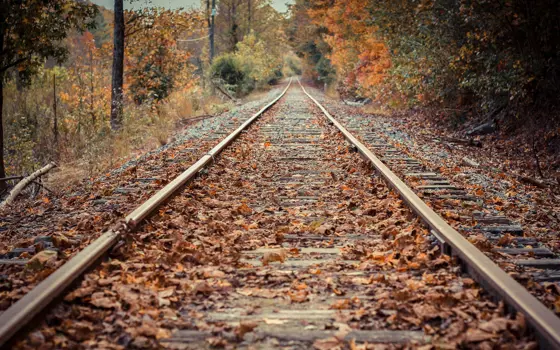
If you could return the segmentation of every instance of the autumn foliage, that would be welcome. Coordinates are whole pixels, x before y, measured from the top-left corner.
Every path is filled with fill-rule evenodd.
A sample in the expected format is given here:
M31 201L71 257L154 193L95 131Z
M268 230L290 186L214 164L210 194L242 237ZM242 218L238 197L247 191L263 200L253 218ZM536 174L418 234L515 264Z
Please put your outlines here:
M475 113L502 114L513 117L521 111L549 109L557 105L558 81L560 74L560 32L557 19L560 13L556 1L547 0L528 3L521 0L495 1L446 1L432 0L410 1L374 0L297 0L292 7L292 22L289 29L291 41L300 56L308 61L307 74L321 81L335 81L339 91L351 97L371 97L384 102L408 105L438 105Z

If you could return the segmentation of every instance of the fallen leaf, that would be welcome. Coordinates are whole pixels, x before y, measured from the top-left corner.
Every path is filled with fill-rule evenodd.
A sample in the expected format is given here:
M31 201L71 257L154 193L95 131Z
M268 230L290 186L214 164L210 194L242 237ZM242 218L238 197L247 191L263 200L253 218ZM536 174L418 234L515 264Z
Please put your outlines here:
M210 294L214 291L212 287L205 281L198 281L195 286L193 291L195 295L196 294L202 294L206 295Z
M488 333L479 329L472 329L472 328L467 330L465 338L465 341L469 343L481 342L483 341L492 339L496 337L494 334Z
M273 262L277 262L284 263L286 257L286 253L285 250L281 249L281 250L266 252L263 257L262 260L263 266L267 266L269 263Z
M300 290L296 292L288 291L288 294L292 302L299 303L301 303L307 301L308 292L304 290Z
M313 344L313 347L318 350L335 350L342 349L343 344L340 340L335 337L328 337L330 338L316 340Z
M55 261L57 260L58 254L56 251L47 250L43 250L31 258L26 264L26 268L30 271L37 271L49 266L52 266Z
M93 293L90 302L93 305L97 307L109 309L119 309L121 308L121 304L112 298L110 297L106 297L104 293L105 292L95 292L97 293Z
M245 334L251 332L257 327L258 327L258 323L254 321L241 321L239 325L235 330L236 337L240 340L242 340L243 339Z

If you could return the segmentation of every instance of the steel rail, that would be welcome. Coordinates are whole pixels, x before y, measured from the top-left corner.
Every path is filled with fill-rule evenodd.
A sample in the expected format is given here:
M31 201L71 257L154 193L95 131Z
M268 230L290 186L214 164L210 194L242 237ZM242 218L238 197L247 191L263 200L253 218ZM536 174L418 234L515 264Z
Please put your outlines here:
M485 288L515 310L524 314L528 322L535 329L539 342L540 349L560 349L560 320L557 316L483 253L466 239L435 212L420 198L372 152L331 115L317 100L308 93L298 79L299 84L303 91L322 111L329 121L333 123L351 144L355 146L363 156L371 162L379 174L399 193L401 197L417 215L421 217L426 224L449 245L453 252L461 261L467 269L467 272Z
M176 178L142 204L131 213L125 217L124 222L114 228L107 231L50 275L29 292L0 315L0 348L8 341L23 327L45 308L89 268L119 242L123 235L130 232L140 224L145 218L156 210L163 202L171 197L227 147L248 127L283 96L291 85L291 78L285 89L273 100L256 113L191 166Z

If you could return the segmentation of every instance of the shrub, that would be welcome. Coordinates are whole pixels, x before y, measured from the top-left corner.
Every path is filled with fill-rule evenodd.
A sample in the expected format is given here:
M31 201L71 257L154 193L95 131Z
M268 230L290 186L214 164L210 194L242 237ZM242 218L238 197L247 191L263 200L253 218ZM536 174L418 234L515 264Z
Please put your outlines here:
M238 96L244 95L252 91L255 86L255 82L250 76L250 69L248 65L242 63L236 55L232 54L225 54L216 58L212 64L210 71L211 77L213 80L217 80L219 84L223 85L228 91Z

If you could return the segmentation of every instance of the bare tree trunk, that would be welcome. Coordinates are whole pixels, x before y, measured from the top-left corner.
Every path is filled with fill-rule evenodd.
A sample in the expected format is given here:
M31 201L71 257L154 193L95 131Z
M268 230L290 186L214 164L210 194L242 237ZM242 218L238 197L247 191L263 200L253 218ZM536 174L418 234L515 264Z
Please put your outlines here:
M57 103L56 82L56 75L57 74L53 73L53 112L54 116L53 125L53 130L55 149L56 151L58 144L58 124L57 107Z
M111 126L112 130L119 130L122 126L123 100L124 50L124 29L125 31L123 0L114 0L114 46L113 55L112 78L111 116Z
M251 33L252 15L252 10L251 6L252 0L247 0L248 8L248 33L246 34L250 34Z
M96 120L96 116L94 110L94 80L93 59L93 51L94 50L90 49L90 112L92 116L92 123L95 127Z
M211 18L210 29L210 63L212 63L215 53L215 47L214 49L215 43L215 16L216 12L215 7L215 0L212 0Z
M6 177L4 165L4 156L3 133L3 93L4 73L0 70L0 178L4 178ZM4 26L2 25L4 21L4 17L3 13L0 17L0 52L4 51ZM6 190L7 186L5 182L0 182L0 194Z
M236 46L238 42L237 33L238 26L237 21L237 0L234 0L232 6L232 20L231 31L232 47L232 51L236 51Z
M3 134L3 112L2 114L3 106L3 72L0 72L0 178L5 178L6 176L4 165L4 155ZM6 182L0 182L0 194L7 188ZM4 38L1 35L0 38Z

